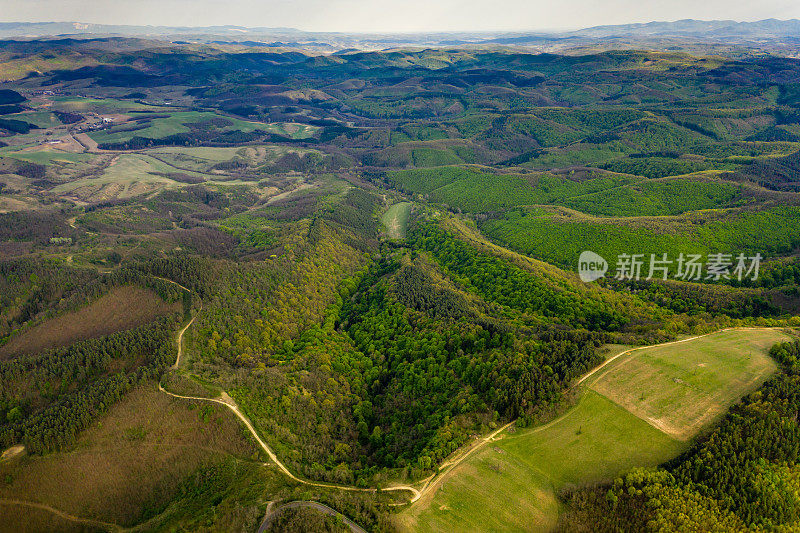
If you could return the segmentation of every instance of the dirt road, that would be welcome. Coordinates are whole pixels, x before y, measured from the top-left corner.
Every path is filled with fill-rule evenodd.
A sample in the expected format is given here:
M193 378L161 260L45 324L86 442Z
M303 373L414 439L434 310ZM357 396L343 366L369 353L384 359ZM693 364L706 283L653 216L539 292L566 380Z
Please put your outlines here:
M74 516L47 505L35 502L11 499L0 499L0 505L13 506L19 506L44 510L70 521L88 525L114 532L123 531L123 528L115 524Z
M258 533L264 533L268 528L275 517L284 510L295 508L311 508L321 512L330 516L341 516L344 523L353 533L368 533L364 529L348 518L335 510L321 503L312 501L294 501L283 505L268 512L258 529Z

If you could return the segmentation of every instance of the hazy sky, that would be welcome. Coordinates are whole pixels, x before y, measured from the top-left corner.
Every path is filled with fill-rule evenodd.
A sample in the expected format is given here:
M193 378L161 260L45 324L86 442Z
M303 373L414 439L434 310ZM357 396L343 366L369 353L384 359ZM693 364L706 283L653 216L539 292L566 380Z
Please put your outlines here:
M465 30L524 30L585 27L598 25L688 18L750 20L769 18L800 18L800 0L492 0L158 0L0 0L0 21L76 21L111 24L204 26L208 25L281 26L320 31L436 31Z

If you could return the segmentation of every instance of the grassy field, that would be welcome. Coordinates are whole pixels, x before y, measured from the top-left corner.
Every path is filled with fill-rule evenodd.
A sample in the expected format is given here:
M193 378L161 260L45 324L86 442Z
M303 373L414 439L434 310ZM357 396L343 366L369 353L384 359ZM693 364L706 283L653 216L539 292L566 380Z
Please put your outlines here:
M409 202L402 202L390 206L381 218L382 222L386 229L387 235L390 239L400 239L405 238L408 221L412 204Z
M177 167L202 172L212 172L212 167L218 163L230 161L235 159L253 167L273 161L290 152L297 153L301 155L309 153L320 153L314 150L300 149L284 146L255 145L243 147L160 147L151 149L145 152Z
M147 127L140 129L131 129L131 124L124 124L107 129L91 133L90 137L99 143L110 143L127 141L134 137L160 138L179 133L186 133L192 130L186 124L195 124L213 120L227 121L228 125L218 128L222 130L233 129L247 132L266 127L264 124L256 123L228 117L222 117L214 113L194 111L186 111L182 112L170 112L168 117L160 118L154 118L147 123Z
M50 128L62 125L62 123L53 113L46 111L32 111L34 112L29 112L7 115L2 118L6 119L21 120L35 125L41 128Z
M274 133L295 139L302 139L311 137L320 127L297 123L271 123L269 124L263 125L263 129L271 133Z
M48 510L13 504L0 502L0 515L4 521L0 526L0 532L7 533L39 533L45 531L49 533L84 533L105 532L108 528L78 522L61 517Z
M32 151L11 151L4 153L0 151L0 155L40 164L49 165L55 162L76 163L89 162L93 157L92 155L83 153L71 153L52 150L40 150Z
M213 166L218 163L233 160L237 155L241 157L240 153L248 151L250 148L228 147L160 147L148 150L144 153L150 154L159 159L180 168L194 170L200 172L205 172L210 171ZM256 152L258 147L254 147L251 151Z
M113 126L108 129L91 133L90 137L98 143L108 143L125 142L134 137L161 138L180 133L186 133L192 131L191 125L198 124L204 129L210 128L221 131L233 131L250 132L258 130L298 139L311 137L318 128L313 126L291 123L265 123L248 121L228 116L223 117L214 113L194 111L183 111L179 112L169 112L169 117L161 117L162 113L157 114L161 118L154 118L141 125L147 126L137 130L132 123L126 123ZM218 122L218 125L211 125L212 122ZM201 125L208 122L209 126Z
M74 342L136 327L150 321L155 318L181 309L180 303L168 304L151 291L143 288L132 286L123 286L115 289L83 308L46 321L10 338L8 343L0 347L0 359L13 357L21 354L34 353L47 349L68 345Z
M776 369L776 364L767 354L768 349L777 342L787 341L791 338L780 330L760 329L749 329L737 331L724 331L693 341L633 351L630 357L621 357L610 365L588 386L676 439L688 440L702 428L721 417L730 405L762 384Z
M157 173L169 174L174 172L193 173L185 171L180 171L154 158L138 154L123 154L114 158L106 168L97 176L85 177L61 184L53 188L52 192L61 195L73 197L79 200L93 202L134 197L150 193L169 186L179 186L178 182Z
M98 113L116 113L128 111L144 111L165 112L165 108L137 103L132 101L124 100L93 98L85 98L69 96L58 96L52 98L52 107L57 110L71 112L81 112L92 111Z
M22 211L38 209L42 206L37 200L26 197L13 197L5 194L0 197L0 213L5 213L15 211ZM12 243L4 243L9 245Z
M402 530L413 531L547 531L555 525L559 511L558 490L570 485L580 485L607 480L636 466L654 466L674 457L688 446L683 440L705 428L732 403L764 380L775 369L765 352L774 343L786 339L787 335L775 330L726 331L668 346L644 348L626 353L605 366L586 382L577 405L552 422L543 426L502 432L498 439L485 445L441 478L418 502L399 514L397 520ZM645 420L651 407L653 413L665 416L676 427L684 423L678 439ZM639 360L648 363L643 369Z
M0 485L0 498L16 499L43 503L71 515L124 525L133 525L159 512L174 497L179 486L186 477L204 465L211 465L231 456L248 461L259 456L252 440L243 435L239 422L222 406L200 405L169 397L158 391L155 383L150 383L129 394L96 423L83 433L73 450L41 456L28 456L0 465L0 473L6 481ZM20 512L18 507L2 505L0 509L0 524Z
M586 391L576 406L561 418L543 427L506 432L501 440L488 444L452 471L433 494L429 494L400 515L400 524L408 531L546 531L555 526L560 506L556 494L558 489L568 484L590 483L611 478L632 467L657 464L674 456L683 449L682 444L659 431L593 391Z

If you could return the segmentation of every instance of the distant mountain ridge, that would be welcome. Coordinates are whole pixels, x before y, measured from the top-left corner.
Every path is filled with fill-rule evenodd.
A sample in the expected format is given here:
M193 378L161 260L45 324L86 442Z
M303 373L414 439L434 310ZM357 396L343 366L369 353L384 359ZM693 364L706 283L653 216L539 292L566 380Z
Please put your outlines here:
M597 26L569 32L570 35L590 37L631 36L681 36L704 37L726 37L730 36L743 37L775 37L800 36L800 20L794 19L786 20L768 19L752 22L739 22L731 20L715 20L709 21L690 19L685 19L672 22L658 21L620 25Z
M604 25L563 32L546 31L514 32L469 32L465 31L433 32L425 34L415 34L418 39L423 37L436 38L470 35L486 38L490 34L522 37L533 36L540 38L560 36L604 37L613 36L659 36L676 35L700 37L745 36L800 36L800 19L767 19L751 22L740 22L732 20L706 20L684 19L675 21L656 21L616 25ZM249 27L233 25L199 26L167 26L113 25L73 22L0 22L0 36L7 37L72 35L92 34L113 35L168 35L183 34L240 36L245 35L284 35L288 34L323 35L358 35L346 32L313 32L284 27ZM412 35L399 32L387 33L387 35Z
M115 37L148 39L156 41L173 41L180 44L194 42L221 45L229 44L252 47L273 47L317 50L323 52L333 52L345 49L376 50L410 46L431 46L436 47L459 46L513 46L534 47L542 51L555 51L571 47L603 45L609 42L630 40L641 47L664 48L663 40L682 40L718 45L738 44L757 48L776 49L791 49L793 57L800 54L800 20L767 19L753 22L739 22L731 20L687 20L665 21L599 26L567 31L500 31L472 32L464 31L413 33L370 33L314 32L282 27L247 27L232 25L202 26L157 26L109 25L78 22L0 22L0 39L21 39Z

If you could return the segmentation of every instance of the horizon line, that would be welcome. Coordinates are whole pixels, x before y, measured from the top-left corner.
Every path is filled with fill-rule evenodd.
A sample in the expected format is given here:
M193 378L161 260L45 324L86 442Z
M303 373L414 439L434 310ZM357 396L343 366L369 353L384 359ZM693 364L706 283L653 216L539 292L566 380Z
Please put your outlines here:
M33 25L56 24L80 24L98 26L113 26L134 28L195 29L228 28L232 29L284 31L288 30L305 33L318 34L368 35L373 34L389 34L402 35L415 34L508 33L529 33L552 34L576 32L583 30L624 26L641 26L660 23L671 24L682 22L728 22L738 24L750 24L769 21L784 22L800 22L799 18L782 19L774 17L750 20L738 19L707 19L683 18L671 20L661 19L655 19L647 21L634 21L611 24L603 24L592 26L568 27L548 27L521 29L461 29L439 30L334 30L309 30L291 26L248 26L237 24L194 25L170 24L132 24L101 22L91 22L79 20L16 20L6 21L0 20L0 25L27 24ZM72 34L52 34L56 35L74 35ZM79 31L86 28L74 28Z

